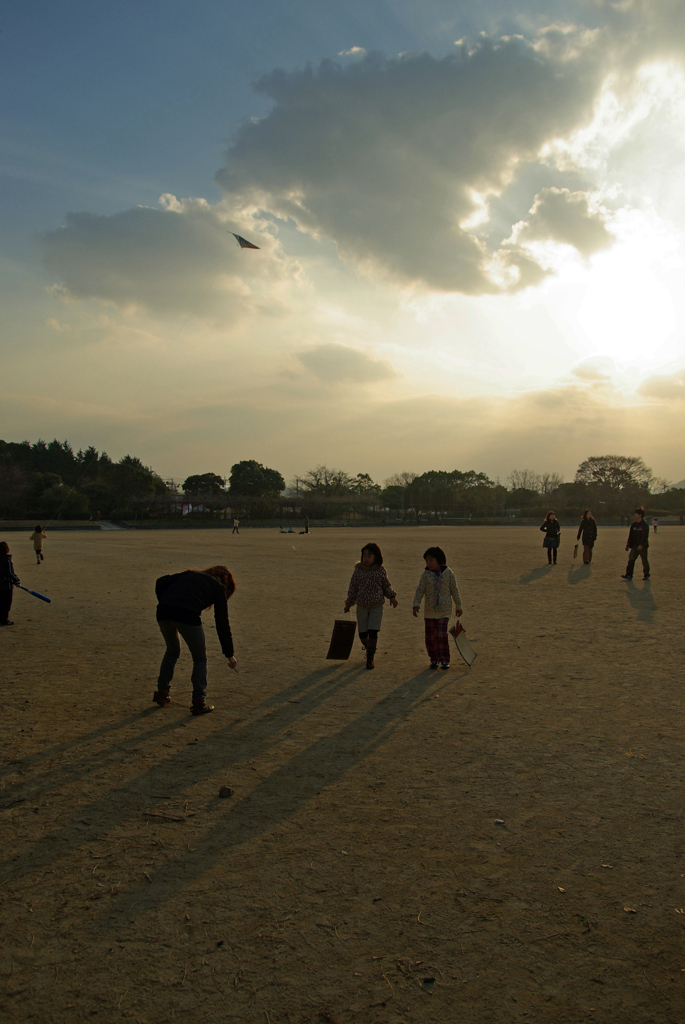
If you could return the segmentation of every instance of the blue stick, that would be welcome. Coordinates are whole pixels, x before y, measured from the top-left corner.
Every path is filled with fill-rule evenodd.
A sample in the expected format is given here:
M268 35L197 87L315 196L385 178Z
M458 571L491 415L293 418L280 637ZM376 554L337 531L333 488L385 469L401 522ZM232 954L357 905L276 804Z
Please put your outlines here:
M21 585L15 584L18 588L47 603L51 603L51 599L33 590L31 590Z

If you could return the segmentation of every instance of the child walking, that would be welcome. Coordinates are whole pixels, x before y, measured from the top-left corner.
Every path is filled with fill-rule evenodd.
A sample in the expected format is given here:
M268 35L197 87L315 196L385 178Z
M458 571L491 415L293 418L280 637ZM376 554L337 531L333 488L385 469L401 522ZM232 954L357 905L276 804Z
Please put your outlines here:
M391 606L395 609L398 605L396 593L392 588L383 565L383 558L379 545L370 542L361 550L361 561L356 563L350 582L344 609L347 613L355 603L359 635L362 645L366 651L366 669L374 669L374 658L377 647L377 639L382 620L385 597L389 599Z
M31 534L30 539L33 542L34 550L36 557L36 564L40 564L44 559L42 552L43 541L46 539L46 535L41 525L36 525L34 533Z
M440 547L434 546L427 549L423 556L427 567L422 574L415 595L413 605L413 615L417 618L422 599L424 600L425 642L430 661L430 670L436 670L439 662L441 670L448 670L450 661L450 651L447 630L453 599L457 618L461 616L463 609L455 575L451 569L447 567L445 553Z

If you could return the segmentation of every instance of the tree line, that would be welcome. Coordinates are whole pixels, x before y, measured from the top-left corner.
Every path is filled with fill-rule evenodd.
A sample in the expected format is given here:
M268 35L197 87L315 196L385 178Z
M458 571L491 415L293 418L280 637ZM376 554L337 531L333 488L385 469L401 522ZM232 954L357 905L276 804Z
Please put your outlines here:
M456 522L542 516L552 507L560 516L577 518L584 508L591 507L599 519L627 516L638 503L657 514L685 514L685 491L655 477L641 458L612 455L590 457L579 465L573 481L566 483L558 473L515 468L504 483L474 470L432 470L419 474L411 472L396 473L381 484L362 471L355 475L320 464L287 484L281 472L250 459L233 464L228 480L216 473L192 474L179 486L167 481L136 457L127 455L116 462L93 446L75 452L67 441L16 442L0 442L0 517L6 519L146 519L238 517L244 519L329 519L349 521L374 519L387 522Z

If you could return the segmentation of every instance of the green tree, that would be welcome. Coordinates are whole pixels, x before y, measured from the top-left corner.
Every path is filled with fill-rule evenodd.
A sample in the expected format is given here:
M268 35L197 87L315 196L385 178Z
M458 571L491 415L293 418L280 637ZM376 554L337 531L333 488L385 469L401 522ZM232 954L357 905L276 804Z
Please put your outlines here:
M609 455L587 458L578 468L575 479L575 483L584 487L587 503L596 505L600 513L624 514L637 504L643 503L649 499L649 487L654 478L651 469L638 457Z
M221 497L225 494L223 478L216 474L211 473L198 474L189 476L182 484L183 493L195 496Z
M612 455L588 458L579 466L576 473L575 482L594 486L617 492L628 489L638 489L647 490L653 479L652 471L641 458Z
M42 515L49 515L56 518L67 519L78 519L87 516L89 508L89 501L87 496L61 482L54 485L43 492L38 501L38 512Z
M282 476L278 471L268 468L253 460L244 460L232 466L229 481L230 493L232 497L245 497L268 498L278 496L285 488L285 482Z
M381 492L381 486L376 484L368 473L358 473L351 483L350 487L350 491L354 494L371 498L375 498L379 496Z
M303 492L323 498L338 497L349 495L352 491L354 480L344 471L323 465L319 465L305 474L303 478L297 478L297 488Z

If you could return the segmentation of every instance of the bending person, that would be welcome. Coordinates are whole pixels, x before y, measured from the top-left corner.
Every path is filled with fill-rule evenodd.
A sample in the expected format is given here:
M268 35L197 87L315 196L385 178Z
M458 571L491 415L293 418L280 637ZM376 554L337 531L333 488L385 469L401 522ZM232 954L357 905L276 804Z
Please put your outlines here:
M214 707L205 702L207 679L207 661L205 639L200 613L213 605L216 629L223 653L232 669L237 668L228 616L227 602L235 591L236 584L232 574L226 566L213 566L203 571L191 570L159 578L156 582L156 593L159 602L156 615L160 630L166 642L166 651L161 664L157 687L152 699L161 707L170 703L170 686L180 653L179 633L188 647L193 660L192 681L193 687L191 714L198 715L211 712Z

